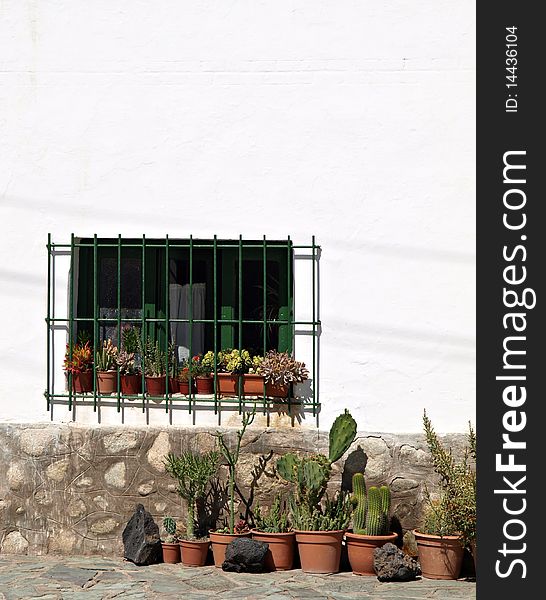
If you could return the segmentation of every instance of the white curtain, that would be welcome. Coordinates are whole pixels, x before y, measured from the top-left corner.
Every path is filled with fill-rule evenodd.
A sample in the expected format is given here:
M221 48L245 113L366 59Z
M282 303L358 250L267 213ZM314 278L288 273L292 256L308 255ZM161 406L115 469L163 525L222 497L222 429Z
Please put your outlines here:
M190 309L190 288L189 284L182 285L178 284L170 284L169 287L170 318L189 319ZM190 325L187 323L170 323L170 334L172 339L177 347L178 359L182 360L189 357L190 351ZM205 319L205 301L206 287L205 283L196 283L192 285L193 307L193 319ZM192 355L204 353L204 323L195 323L192 329L192 346L191 351Z

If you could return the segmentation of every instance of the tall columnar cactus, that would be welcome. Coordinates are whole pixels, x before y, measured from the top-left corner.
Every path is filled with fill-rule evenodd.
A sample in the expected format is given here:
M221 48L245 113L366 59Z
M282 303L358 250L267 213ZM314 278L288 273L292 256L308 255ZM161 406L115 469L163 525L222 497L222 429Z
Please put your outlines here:
M356 422L346 409L343 414L337 417L330 431L329 440L329 455L316 454L300 458L293 454L289 453L280 458L277 462L277 471L280 477L294 485L295 499L294 506L299 506L308 516L320 509L321 502L326 491L332 468L332 463L338 460L348 449L356 436Z
M355 473L353 477L353 491L354 501L356 505L353 514L353 527L355 533L360 534L364 533L366 526L367 499L366 492L366 488L364 476L362 473Z
M361 473L356 473L353 477L353 502L356 506L353 515L353 524L354 532L358 534L375 536L382 535L387 535L389 532L389 515L391 498L390 497L390 490L388 486L382 486L378 488L374 486L370 487L367 494L365 484L364 475Z

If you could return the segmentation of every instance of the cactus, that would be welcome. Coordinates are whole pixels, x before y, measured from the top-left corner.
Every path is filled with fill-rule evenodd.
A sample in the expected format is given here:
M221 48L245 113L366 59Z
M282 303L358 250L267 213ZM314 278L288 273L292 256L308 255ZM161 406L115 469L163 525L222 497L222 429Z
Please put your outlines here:
M347 409L345 409L344 413L338 416L335 420L330 430L329 437L329 461L333 463L340 459L350 446L354 440L356 436L357 427L356 422Z
M353 496L356 506L353 515L353 528L355 533L364 535L366 526L366 518L367 504L366 489L364 475L361 473L355 473L353 477Z
M373 486L369 488L367 496L364 477L363 473L355 473L353 476L353 503L355 507L353 514L353 529L356 534L376 536L381 535L387 535L389 532L389 515L391 499L389 486L382 486L379 488Z
M176 526L177 528L176 521L171 517L164 517L163 520L163 526L165 530L168 535L173 536L176 534Z
M332 468L332 463L338 460L347 450L356 436L356 422L346 409L343 414L337 417L330 431L329 455L316 454L302 458L290 453L283 456L277 462L277 472L280 477L293 484L295 497L291 507L291 513L294 514L294 506L301 517L300 521L305 522L307 528L312 529L311 524L316 523L323 527L328 527L328 522L337 523L340 519L334 518L329 521L324 512L321 503L326 491ZM330 501L326 500L326 505Z

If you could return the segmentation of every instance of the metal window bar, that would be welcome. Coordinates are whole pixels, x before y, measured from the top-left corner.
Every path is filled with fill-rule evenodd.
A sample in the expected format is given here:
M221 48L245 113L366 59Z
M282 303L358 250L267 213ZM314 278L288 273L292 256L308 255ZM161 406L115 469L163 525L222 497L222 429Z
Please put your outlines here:
M193 325L198 324L213 324L214 367L214 390L212 398L202 397L197 398L192 385L192 370L189 374L189 394L187 400L187 409L191 414L197 402L201 404L213 403L215 415L220 409L221 403L236 404L240 414L247 398L243 394L243 377L238 378L237 398L221 397L218 391L218 325L237 325L239 352L243 349L243 325L259 325L263 327L262 335L263 355L267 352L267 338L268 326L287 326L293 347L296 325L310 326L312 335L312 402L299 402L311 406L312 414L316 416L319 404L318 355L317 348L320 325L318 318L318 294L317 285L319 248L313 235L311 245L294 244L288 235L286 242L268 241L264 235L261 242L243 240L242 235L236 240L219 242L215 234L212 241L195 241L191 235L188 241L172 240L166 236L164 241L148 241L143 234L141 242L124 240L119 234L116 242L102 241L94 234L92 243L79 241L71 234L70 244L53 244L51 234L48 234L47 246L48 258L47 339L47 364L46 397L48 410L55 404L67 403L69 410L76 406L76 397L85 397L75 391L72 372L67 377L68 393L56 393L54 388L53 333L57 323L65 323L68 331L68 358L72 360L75 341L74 332L78 323L92 323L94 351L100 346L99 324L114 323L117 330L118 344L121 350L121 321L141 325L141 342L143 349L149 333L148 326L152 325L157 338L157 325L162 324L165 329L165 410L172 418L173 400L179 407L184 403L168 392L171 376L170 323L187 323L189 327L189 360L191 365L193 354ZM243 249L261 249L263 273L263 319L245 319L243 313ZM224 249L238 250L238 313L236 319L218 318L218 252ZM213 249L213 319L195 319L193 315L194 249ZM287 318L269 319L267 315L267 267L268 251L272 248L286 248ZM137 248L141 250L141 318L122 318L121 290L122 264L122 251L126 248ZM170 318L169 262L171 249L187 249L189 253L189 318ZM165 267L165 311L163 317L148 317L146 301L146 253L148 249L164 249ZM294 252L298 249L311 251L312 267L312 320L296 320L294 312L295 308L293 274ZM98 309L99 248L115 248L117 252L116 317L100 317ZM93 317L78 317L75 305L75 253L77 248L92 248L93 264L92 275ZM55 303L51 300L55 292L55 257L62 248L70 248L68 315L66 319L55 315ZM93 360L93 410L97 411L103 400L108 405L108 398L98 393L95 360ZM145 391L145 353L141 357L141 384L142 412L149 410L148 395ZM114 405L119 413L127 396L122 394L119 369L117 375L117 392ZM265 415L268 404L280 402L278 398L268 398L264 381L262 402ZM289 413L295 400L289 392L287 403Z

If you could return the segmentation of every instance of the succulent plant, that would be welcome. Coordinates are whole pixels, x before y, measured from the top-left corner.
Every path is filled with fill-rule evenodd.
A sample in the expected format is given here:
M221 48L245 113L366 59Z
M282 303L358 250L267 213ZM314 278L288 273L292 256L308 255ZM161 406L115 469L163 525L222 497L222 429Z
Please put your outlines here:
M306 531L332 531L346 529L348 526L351 518L352 506L349 495L341 490L332 501L327 496L323 505L320 505L312 509L308 506L299 504L296 500L294 496L290 496L290 513L293 525L295 529Z
M308 379L309 375L308 370L303 362L296 361L288 352L279 352L272 350L267 353L259 365L259 373L264 376L266 383L270 383L274 385L288 385L292 383L300 383Z
M138 369L136 366L135 357L134 353L129 353L124 350L119 352L117 357L116 362L119 368L121 375L133 375L138 373Z
M72 357L70 357L70 348L67 343L64 362L64 370L73 374L85 372L91 370L93 366L93 353L89 341L83 343L77 342L72 349Z
M364 477L363 473L355 473L352 480L353 484L353 504L355 504L355 509L353 515L353 519L354 533L373 536L384 535L390 534L390 524L389 515L391 499L389 486L382 486L379 488L372 486L369 489L367 494Z
M177 532L177 526L176 521L171 517L167 516L163 518L162 523L164 529L167 535L164 541L166 543L177 543L178 539Z
M138 327L129 325L126 325L122 330L122 347L127 353L136 355L141 352L141 346L140 331Z
M356 436L356 422L346 409L343 414L339 415L334 422L330 431L329 457L319 454L301 457L301 458L289 452L277 460L277 471L280 477L293 484L294 496L290 504L292 513L292 509L297 509L297 514L308 522L324 517L325 513L321 503L326 491L332 468L332 463L338 460L348 449ZM293 526L297 527L295 519ZM324 527L325 522L320 521Z
M251 412L244 413L242 417L242 427L236 433L236 444L233 449L228 445L222 432L218 431L216 435L220 451L226 460L229 470L229 533L233 534L235 530L235 489L236 467L239 459L242 440L246 431L247 427L251 425L255 417L256 411L255 409Z
M218 469L219 453L214 450L205 454L201 455L190 452L185 452L179 456L169 453L165 458L164 462L167 473L177 480L177 492L187 502L188 514L186 530L186 536L190 539L195 538L195 512L196 502L204 497L207 485ZM201 530L201 524L198 523L198 529Z
M290 527L288 519L288 514L286 503L282 498L280 494L276 495L270 508L267 514L263 514L261 508L258 504L254 510L254 518L256 529L261 532L268 533L285 533L289 531Z
M110 338L108 340L104 340L100 350L96 352L95 362L97 371L110 371L115 369L118 355L118 348L113 344Z
M166 372L166 353L161 348L158 340L154 342L151 338L147 338L143 350L143 359L145 375L151 377L156 377L165 376Z

